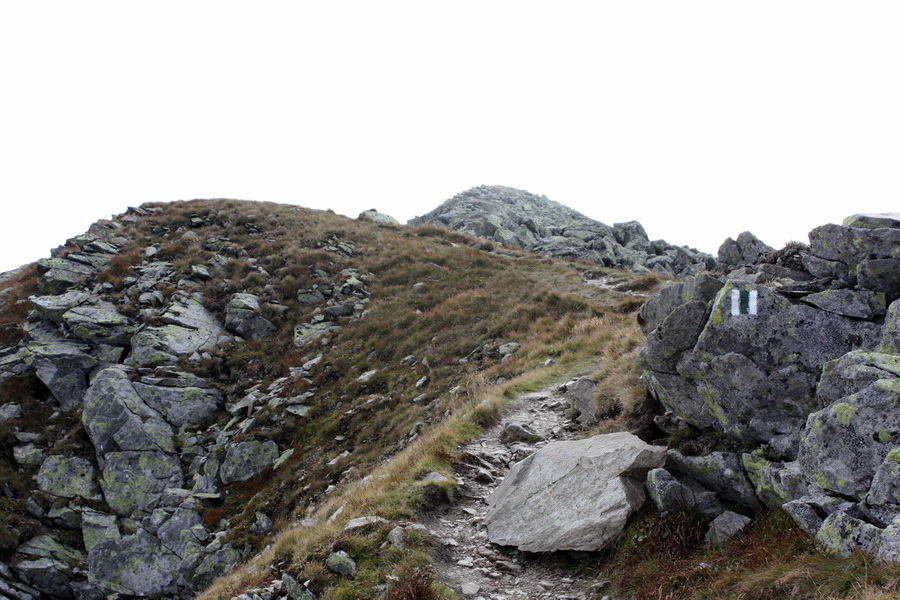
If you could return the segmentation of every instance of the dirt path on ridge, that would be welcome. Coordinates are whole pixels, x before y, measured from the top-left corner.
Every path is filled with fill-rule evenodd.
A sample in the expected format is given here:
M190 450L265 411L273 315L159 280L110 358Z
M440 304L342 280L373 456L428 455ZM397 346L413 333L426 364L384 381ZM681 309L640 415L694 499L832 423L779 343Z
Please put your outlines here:
M462 462L455 468L461 499L444 512L437 512L423 522L439 545L434 561L437 579L460 593L463 598L474 600L584 600L603 597L592 593L590 588L596 580L575 574L575 569L565 567L565 562L572 562L562 555L522 553L513 548L495 549L488 540L484 517L487 510L486 498L501 482L511 464L523 458L550 441L577 439L580 433L577 428L571 428L564 414L567 407L566 401L555 385L540 391L524 395L508 403L502 411L500 423L485 432L479 439L463 448ZM509 423L528 425L548 441L534 444L515 443L509 446L500 442L500 432Z

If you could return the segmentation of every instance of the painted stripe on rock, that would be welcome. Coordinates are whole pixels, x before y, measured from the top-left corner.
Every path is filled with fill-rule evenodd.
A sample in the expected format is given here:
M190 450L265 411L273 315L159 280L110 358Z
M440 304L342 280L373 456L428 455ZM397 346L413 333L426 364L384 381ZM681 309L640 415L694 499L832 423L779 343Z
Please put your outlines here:
M731 292L731 313L733 316L744 315L757 315L757 298L758 294L756 290L741 290L733 289Z

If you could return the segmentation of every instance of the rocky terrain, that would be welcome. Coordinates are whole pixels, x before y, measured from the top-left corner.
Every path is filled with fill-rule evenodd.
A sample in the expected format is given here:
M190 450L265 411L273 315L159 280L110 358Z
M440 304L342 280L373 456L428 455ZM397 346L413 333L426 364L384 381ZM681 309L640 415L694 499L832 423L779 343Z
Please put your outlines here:
M95 225L39 261L0 278L0 600L183 598L257 600L381 598L568 599L648 597L618 581L660 579L653 596L691 599L689 585L720 585L741 564L715 565L747 547L778 544L765 536L765 512L789 515L794 554L770 562L807 559L818 545L823 562L864 560L865 579L847 585L895 593L900 559L900 410L900 220L894 215L860 215L811 231L809 242L774 251L747 232L723 244L716 259L648 240L636 222L607 227L550 201L511 189L482 187L463 193L421 220L441 227L405 227L372 209L354 220L296 207L232 201L199 201L137 207ZM804 598L799 587L780 574L765 592ZM690 275L666 288L657 275ZM684 574L660 566L675 556ZM640 574L643 559L655 575Z
M595 262L604 266L637 270L645 270L668 275L684 275L698 273L715 267L715 258L691 248L672 245L662 240L650 240L641 224L635 221L616 224L612 227L589 218L557 202L524 191L502 186L478 186L451 198L432 211L409 221L410 225L432 225L553 256L575 258Z
M887 562L900 562L900 409L900 355L900 215L854 215L842 225L824 225L809 232L810 246L795 244L776 252L748 233L726 241L718 254L723 275L700 275L661 291L640 310L640 323L648 338L642 357L645 379L651 392L670 413L660 421L672 432L708 431L733 441L734 448L693 457L671 449L666 469L651 472L648 486L661 511L683 504L710 513L721 512L726 501L752 508L761 505L785 511L826 550L842 557L859 550Z

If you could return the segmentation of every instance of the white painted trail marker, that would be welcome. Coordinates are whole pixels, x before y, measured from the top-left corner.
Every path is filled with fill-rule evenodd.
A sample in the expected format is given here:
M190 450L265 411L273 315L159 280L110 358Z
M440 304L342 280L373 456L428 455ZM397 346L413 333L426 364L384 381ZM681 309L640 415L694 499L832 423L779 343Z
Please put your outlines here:
M757 290L741 290L733 289L731 292L731 313L733 316L742 315L757 315Z

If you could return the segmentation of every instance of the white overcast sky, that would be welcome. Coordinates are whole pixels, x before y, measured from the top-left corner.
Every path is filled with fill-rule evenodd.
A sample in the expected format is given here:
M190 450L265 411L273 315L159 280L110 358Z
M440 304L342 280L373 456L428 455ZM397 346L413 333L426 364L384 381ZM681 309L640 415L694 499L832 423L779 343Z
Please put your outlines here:
M725 238L749 229L773 247L805 236L812 227L858 212L900 211L900 3L767 0L534 2L250 1L0 1L0 272L42 257L93 222L147 201L223 197L291 203L353 216L373 206L404 221L475 185L498 183L542 194L606 223L638 219L651 236L714 253Z

